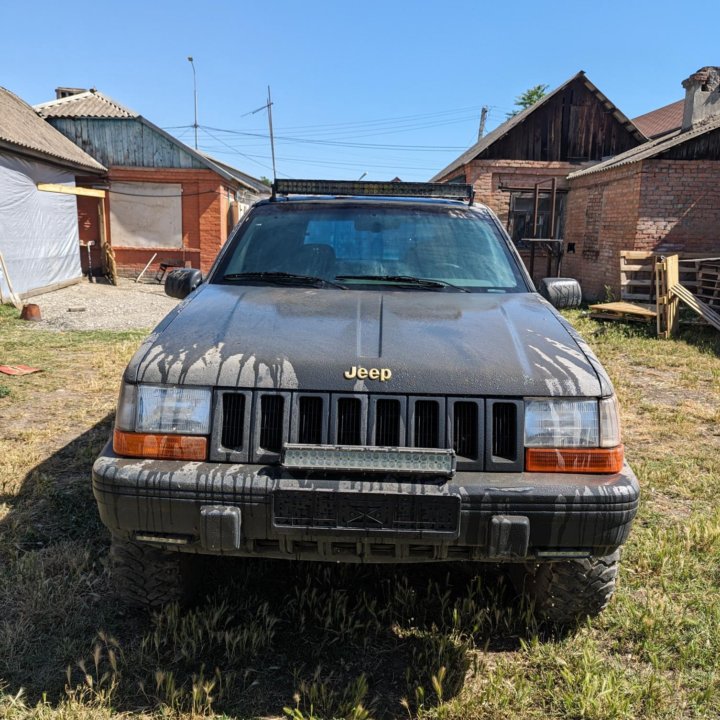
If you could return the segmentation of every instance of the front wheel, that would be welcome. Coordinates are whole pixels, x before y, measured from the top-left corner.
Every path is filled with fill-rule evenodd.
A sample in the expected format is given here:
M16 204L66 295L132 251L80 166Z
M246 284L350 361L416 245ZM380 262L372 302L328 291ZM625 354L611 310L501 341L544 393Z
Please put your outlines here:
M615 590L620 554L617 550L609 555L592 557L584 559L539 563L529 571L524 580L524 591L534 603L536 615L540 618L551 623L563 626L572 626L586 618L598 615L607 605Z
M110 552L112 577L116 591L122 602L128 606L147 610L155 609L172 602L186 603L189 599L192 586L190 575L190 566L192 558L177 552L172 553L144 544L113 537Z

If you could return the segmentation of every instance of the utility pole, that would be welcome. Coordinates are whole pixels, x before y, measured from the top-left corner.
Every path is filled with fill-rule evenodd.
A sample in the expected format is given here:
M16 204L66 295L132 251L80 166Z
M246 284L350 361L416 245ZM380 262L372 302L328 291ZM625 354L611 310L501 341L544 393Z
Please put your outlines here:
M487 106L483 106L481 110L480 122L478 132L478 141L480 141L484 134L485 126L489 108Z
M198 113L197 96L196 73L193 58L192 56L188 56L187 59L190 63L192 67L193 73L194 104L194 125L193 123L194 131L194 144L196 151L198 148Z
M277 179L276 169L275 154L274 138L272 120L272 104L270 86L268 86L268 92L267 107L268 113L269 131L271 144L271 148L273 172L273 182Z

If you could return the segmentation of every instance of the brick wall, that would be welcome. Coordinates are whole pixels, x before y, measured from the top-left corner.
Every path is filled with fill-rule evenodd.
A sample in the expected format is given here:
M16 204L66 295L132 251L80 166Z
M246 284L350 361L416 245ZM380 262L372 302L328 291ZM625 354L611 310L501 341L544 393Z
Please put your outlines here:
M578 279L582 285L584 297L591 300L605 299L608 289L619 300L620 281L619 258L620 250L632 249L636 230L641 186L640 165L635 164L571 180L566 210L565 232L566 254L563 260L562 275Z
M640 250L662 252L680 251L720 256L720 161L688 161L653 159L570 180L565 232L566 243L575 243L575 254L566 253L562 274L580 280L586 299L605 299L607 287L617 299L620 294L619 254L621 250Z
M227 191L218 175L209 170L192 169L124 168L112 167L109 173L109 181L175 183L182 185L182 248L125 248L114 245L108 227L108 239L114 250L119 274L135 276L157 252L158 256L148 273L155 271L161 259L173 259L182 264L201 269L204 273L208 271L227 236L227 226L226 221ZM110 205L113 196L110 192Z
M681 251L696 253L720 254L720 161L702 160L647 160L643 162L639 212L636 232L635 249L653 251Z
M465 166L466 181L474 186L477 202L487 205L498 215L503 225L507 226L510 203L510 189L532 191L536 183L546 181L540 189L550 189L552 177L557 178L557 190L565 190L568 186L566 176L571 172L578 169L578 166L563 162L544 162L513 160L473 160Z

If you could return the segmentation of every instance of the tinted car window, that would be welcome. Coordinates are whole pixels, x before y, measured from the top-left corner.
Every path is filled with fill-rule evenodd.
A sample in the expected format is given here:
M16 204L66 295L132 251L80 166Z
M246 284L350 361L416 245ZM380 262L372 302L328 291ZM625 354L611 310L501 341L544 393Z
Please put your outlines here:
M464 208L409 207L313 204L302 205L267 205L257 209L234 242L223 260L217 276L253 272L283 272L315 276L330 280L347 275L400 275L441 280L470 289L515 292L528 290L504 239L488 215ZM361 280L347 280L348 287Z

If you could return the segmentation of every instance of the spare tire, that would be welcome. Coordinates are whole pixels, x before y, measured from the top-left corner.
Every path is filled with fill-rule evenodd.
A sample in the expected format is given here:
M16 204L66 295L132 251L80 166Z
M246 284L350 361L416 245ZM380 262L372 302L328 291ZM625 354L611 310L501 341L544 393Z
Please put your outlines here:
M543 278L540 283L539 291L541 295L547 299L554 307L559 309L566 308L577 308L582 302L582 293L580 285L577 280L570 278Z

